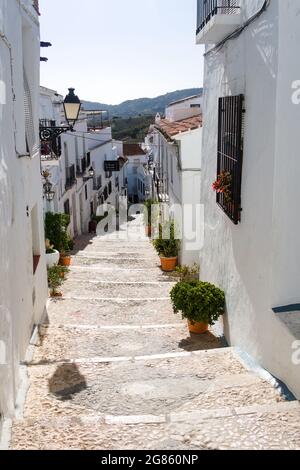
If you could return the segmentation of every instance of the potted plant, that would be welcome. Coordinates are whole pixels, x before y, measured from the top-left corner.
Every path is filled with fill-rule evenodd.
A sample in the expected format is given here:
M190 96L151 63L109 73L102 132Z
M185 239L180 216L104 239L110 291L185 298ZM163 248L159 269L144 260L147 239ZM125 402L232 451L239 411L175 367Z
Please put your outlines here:
M182 281L188 281L192 280L199 279L200 268L198 264L194 262L193 266L181 265L183 266L178 266L175 271L174 275Z
M59 251L54 249L54 245L51 245L49 239L46 239L45 245L46 249L46 259L47 267L50 268L58 264L59 263L60 255Z
M158 203L157 201L151 200L147 200L144 204L144 216L145 228L145 232L147 237L151 237L152 233L152 225L153 219L152 221L153 215L153 205L157 205Z
M62 293L58 292L58 288L63 284L65 275L69 270L65 267L58 265L56 265L48 269L48 284L50 289L50 293L51 297L62 297Z
M153 245L160 257L162 270L166 272L171 272L175 270L177 263L178 259L179 247L179 240L175 239L175 229L174 222L163 225L165 226L160 225L159 230L159 238L153 241ZM164 234L168 234L168 237L164 238Z
M191 333L200 334L207 332L209 324L211 326L215 324L219 317L224 314L225 304L225 295L223 291L212 284L196 280L184 280L176 284L173 288L170 294L174 311L175 313L182 312L182 316L188 320L189 329Z
M68 232L68 227L70 223L70 215L61 213L57 214L52 213L48 212L45 217L45 229L46 239L48 239L51 245L53 245L54 249L58 250L60 254L60 258L59 263L65 266L70 266L71 262L71 258L68 252L73 249L73 242Z
M72 239L68 236L66 240L66 244L65 245L62 249L60 253L60 259L59 261L60 265L67 267L69 267L71 264L71 259L70 250L71 252L74 248L74 243Z
M224 198L224 201L228 204L232 202L232 176L230 172L226 171L222 171L218 176L216 181L213 183L212 187L214 191L218 194L223 194Z

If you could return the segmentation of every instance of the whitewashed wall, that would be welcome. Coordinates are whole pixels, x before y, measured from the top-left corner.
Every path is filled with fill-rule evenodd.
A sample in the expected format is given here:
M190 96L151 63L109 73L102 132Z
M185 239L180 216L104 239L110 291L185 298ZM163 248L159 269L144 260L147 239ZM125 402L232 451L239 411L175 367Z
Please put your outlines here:
M31 135L33 143L38 144L39 92L39 57L40 57L38 16L29 1L0 0L0 213L2 222L0 228L0 337L2 356L0 360L0 412L4 415L13 415L16 395L19 383L19 364L24 358L34 324L38 323L43 315L47 296L47 285L42 207L42 194L40 172L40 160L38 146L35 146L30 158L22 155L26 155L25 135L23 62L30 87L33 116L33 131ZM35 253L41 255L37 270L33 275L33 248Z
M272 307L299 300L299 247L297 207L299 196L297 177L299 171L297 123L299 119L300 108L291 104L291 82L300 77L295 62L299 32L299 14L300 2L296 0L283 2L273 0L267 12L245 30L239 38L231 41L217 53L207 55L205 61L203 155L202 201L205 206L205 239L200 261L202 279L213 282L226 291L227 314L225 318L225 333L230 344L243 348L286 384L300 397L300 378L299 367L292 364L292 337L272 311ZM216 198L211 188L213 182L216 178L217 162L218 97L245 93L245 125L242 197L242 222L236 227L216 205ZM244 20L250 17L262 6L263 1L244 1L242 11Z
M176 121L199 115L200 112L202 112L202 104L203 100L201 95L195 96L175 103L170 105L166 109L166 119L172 121Z

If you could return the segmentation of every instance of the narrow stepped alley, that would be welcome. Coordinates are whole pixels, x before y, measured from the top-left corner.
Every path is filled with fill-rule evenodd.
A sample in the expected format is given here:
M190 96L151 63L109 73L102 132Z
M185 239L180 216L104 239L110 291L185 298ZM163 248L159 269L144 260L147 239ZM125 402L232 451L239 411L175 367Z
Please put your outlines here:
M138 239L134 236L117 240L114 234L106 237L82 237L77 243L70 274L63 287L64 299L50 301L47 323L40 328L40 340L28 362L28 390L23 412L13 424L11 444L12 449L183 449L300 449L300 435L299 431L300 409L298 402L286 402L270 384L246 368L233 348L225 348L220 339L210 333L200 336L191 336L184 321L172 312L169 295L174 280L161 272L158 259L148 239ZM141 221L139 216L131 225L133 235L139 227Z

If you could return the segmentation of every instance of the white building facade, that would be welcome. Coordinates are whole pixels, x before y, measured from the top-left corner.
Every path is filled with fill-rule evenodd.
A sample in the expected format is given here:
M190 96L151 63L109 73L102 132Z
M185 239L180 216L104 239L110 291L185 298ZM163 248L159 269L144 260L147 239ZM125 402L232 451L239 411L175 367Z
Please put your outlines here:
M105 170L105 162L118 162L119 155L113 142L111 128L107 127L89 129L88 124L88 116L82 111L74 128L74 132L69 131L63 134L50 145L42 144L42 169L50 173L50 178L55 194L53 201L49 202L44 197L44 210L57 213L66 213L70 215L71 221L69 229L70 235L74 238L89 231L92 216L97 214L98 205L108 204L115 207L118 203L118 199L120 191L119 176L123 176L123 161L120 166L120 171L113 172ZM52 90L41 87L40 100L40 111L41 125L48 125L62 126L66 125L63 120L62 107L63 97ZM89 176L92 169L93 177Z
M208 12L206 2L198 0L198 19L197 42L206 45L204 91L204 120L202 154L202 201L205 211L205 224L204 245L200 255L201 278L216 284L225 290L227 310L224 327L228 342L245 350L274 375L287 384L291 391L300 399L300 371L299 350L300 300L299 296L300 276L300 252L298 207L300 198L298 179L300 172L298 125L300 113L300 80L296 57L300 37L299 0L285 1L242 0L231 2L231 9L223 1L214 2L220 7ZM229 193L216 195L211 188L219 175L229 179Z
M29 0L0 0L0 211L2 223L0 227L0 418L13 416L20 379L19 368L20 361L25 360L25 355L34 326L40 322L45 311L45 306L48 293L45 254L39 142L39 74L40 50L38 4Z
M151 129L147 141L151 150L153 170L153 193L156 199L170 207L171 214L174 218L182 239L180 257L181 264L188 265L199 263L200 240L198 238L198 230L194 223L196 219L200 225L201 211L200 202L201 168L202 121L202 96L197 95L171 104L166 108L166 118L162 119L158 114L155 125Z
M150 181L151 181L148 169L148 153L142 148L140 144L130 143L123 142L123 155L127 162L127 182L128 200L132 203L139 203L149 199L151 187Z

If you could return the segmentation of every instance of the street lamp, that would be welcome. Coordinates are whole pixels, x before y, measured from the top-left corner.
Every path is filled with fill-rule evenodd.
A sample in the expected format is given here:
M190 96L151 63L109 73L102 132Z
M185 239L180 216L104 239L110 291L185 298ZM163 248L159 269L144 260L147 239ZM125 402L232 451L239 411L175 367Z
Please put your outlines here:
M68 126L48 126L40 125L40 138L42 142L50 142L58 138L62 134L74 130L74 125L78 119L81 107L81 103L79 98L74 94L75 88L69 88L69 93L65 98L63 104L65 117L68 124Z
M64 103L63 103L65 116L71 130L73 130L75 124L78 119L81 107L81 103L78 97L74 94L75 89L73 88L69 88L69 92L67 96L65 98Z
M55 191L52 190L53 186L51 182L49 181L50 173L46 170L47 171L43 171L42 175L45 180L44 184L43 185L43 189L44 195L46 199L48 202L52 202L55 196Z
M86 181L93 179L95 175L95 171L93 167L92 168L92 165L88 171L88 175L89 175L88 177L84 177L83 180Z

